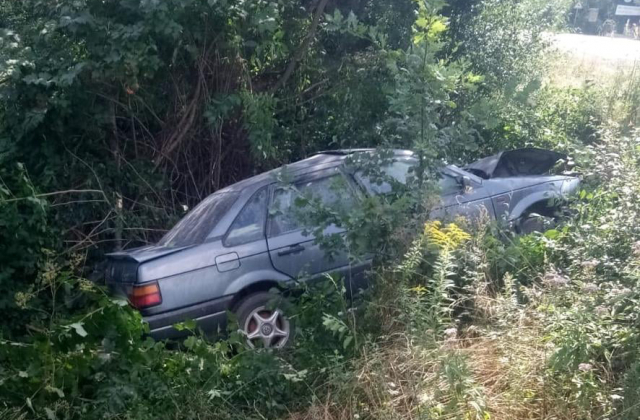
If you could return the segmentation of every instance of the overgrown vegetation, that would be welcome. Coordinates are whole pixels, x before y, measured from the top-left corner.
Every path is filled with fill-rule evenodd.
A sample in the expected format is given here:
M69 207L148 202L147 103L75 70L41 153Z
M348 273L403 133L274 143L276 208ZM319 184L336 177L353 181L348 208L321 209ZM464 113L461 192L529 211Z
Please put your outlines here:
M295 419L637 419L640 415L639 293L640 289L639 173L638 78L634 71L616 79L568 88L547 78L548 45L543 33L566 19L567 3L530 0L452 2L396 1L156 1L29 1L0 3L0 341L0 418L92 419L290 418ZM126 302L112 298L93 280L100 279L100 262L105 251L152 242L188 209L210 193L237 180L324 149L379 146L375 159L384 160L389 147L414 148L421 161L410 186L389 197L370 197L347 215L316 208L307 214L317 225L339 223L348 228L353 254L374 249L381 255L371 291L353 308L336 278L300 291L285 303L296 326L295 346L282 352L250 351L232 327L228 339L213 342L197 335L168 346L143 337L146 326ZM478 226L427 221L434 168L444 162L465 162L487 153L524 146L545 147L569 153L583 177L583 190L571 205L572 217L551 231L522 238L489 223ZM379 161L359 162L374 172Z

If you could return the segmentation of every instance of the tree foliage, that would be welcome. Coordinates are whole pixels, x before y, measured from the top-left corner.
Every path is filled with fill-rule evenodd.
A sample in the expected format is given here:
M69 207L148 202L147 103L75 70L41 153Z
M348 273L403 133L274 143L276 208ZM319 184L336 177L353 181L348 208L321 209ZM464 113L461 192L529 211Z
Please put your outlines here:
M581 136L595 134L584 129L586 97L574 92L542 109L531 98L557 97L552 91L540 91L538 59L546 44L541 32L554 24L560 8L536 0L484 1L362 0L305 0L299 3L282 0L25 0L0 3L0 316L5 321L0 328L0 414L41 418L198 418L179 409L182 402L214 418L238 418L237 411L275 415L309 391L309 382L338 381L347 374L349 360L372 335L361 333L335 282L330 281L317 290L304 290L297 304L300 343L293 357L242 351L239 337L215 344L191 337L178 355L142 337L145 328L138 315L85 279L100 276L99 262L106 251L153 242L186 211L211 193L246 177L326 149L379 147L379 153L362 164L379 168L391 148L414 148L420 160L413 185L391 198L370 197L341 220L329 219L322 208L307 215L318 223L339 222L349 229L349 238L360 251L382 250L390 260L399 258L428 213L424 195L437 165L468 160L488 151L534 143L566 149ZM435 260L437 267L422 264L435 291L409 299L417 310L420 302L429 301L431 314L446 314L446 320L429 319L434 338L442 334L451 314L449 291L460 287L453 280L458 250L451 249ZM472 389L451 381L461 401ZM569 123L557 117L558 109L567 113ZM459 232L452 227L441 232Z

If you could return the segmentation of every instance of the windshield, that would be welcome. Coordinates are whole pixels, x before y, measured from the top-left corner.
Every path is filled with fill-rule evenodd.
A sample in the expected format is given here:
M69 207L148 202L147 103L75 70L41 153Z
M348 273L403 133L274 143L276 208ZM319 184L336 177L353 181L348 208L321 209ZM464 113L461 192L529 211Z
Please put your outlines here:
M169 247L181 247L203 243L216 225L237 199L239 193L220 193L209 196L199 204L181 220L159 241L158 245Z

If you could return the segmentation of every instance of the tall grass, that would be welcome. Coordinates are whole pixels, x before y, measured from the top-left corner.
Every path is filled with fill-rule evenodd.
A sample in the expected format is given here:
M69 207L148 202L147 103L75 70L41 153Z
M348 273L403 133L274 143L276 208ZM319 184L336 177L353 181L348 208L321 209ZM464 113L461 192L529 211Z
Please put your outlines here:
M640 64L601 67L601 65L574 63L560 71L558 66L550 74L549 82L562 91L566 86L589 88L589 114L595 104L601 117L595 139L573 139L581 159L584 190L571 206L574 216L552 231L519 238L502 231L497 238L494 226L467 228L472 235L450 247L443 245L457 228L427 227L399 265L378 274L380 278L370 309L370 317L380 323L380 336L363 343L347 380L323 384L323 392L317 394L307 410L290 414L291 420L404 419L541 419L548 420L601 419L634 420L640 418L640 332L640 230L635 222L640 214L640 132L637 128L640 99Z

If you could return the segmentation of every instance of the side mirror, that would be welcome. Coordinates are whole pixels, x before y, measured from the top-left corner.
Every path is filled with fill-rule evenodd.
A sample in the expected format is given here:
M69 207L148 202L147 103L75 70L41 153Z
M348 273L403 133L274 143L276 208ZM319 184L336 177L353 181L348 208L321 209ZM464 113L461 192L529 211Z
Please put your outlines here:
M472 188L473 185L471 179L467 176L459 176L458 179L458 183L466 190L470 188Z

